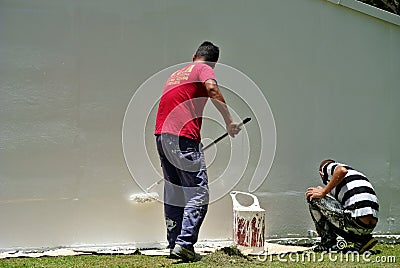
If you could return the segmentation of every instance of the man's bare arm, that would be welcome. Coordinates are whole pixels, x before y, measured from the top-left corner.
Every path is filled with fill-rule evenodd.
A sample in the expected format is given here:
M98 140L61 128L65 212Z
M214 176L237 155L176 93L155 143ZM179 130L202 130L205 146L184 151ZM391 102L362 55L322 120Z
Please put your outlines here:
M208 95L216 108L221 114L225 122L227 131L228 132L230 136L234 137L238 132L239 134L240 129L238 126L239 123L235 122L234 121L231 116L225 101L219 89L216 81L212 79L209 79L204 82Z
M348 171L345 167L341 166L337 166L332 176L332 178L329 182L324 188L320 187L309 187L306 193L306 197L311 199L310 200L314 198L321 198L325 197L328 193L342 181L346 175Z
M324 190L324 194L326 195L335 187L342 181L348 172L348 171L345 167L341 166L337 166L335 169L335 170L329 183L323 188Z

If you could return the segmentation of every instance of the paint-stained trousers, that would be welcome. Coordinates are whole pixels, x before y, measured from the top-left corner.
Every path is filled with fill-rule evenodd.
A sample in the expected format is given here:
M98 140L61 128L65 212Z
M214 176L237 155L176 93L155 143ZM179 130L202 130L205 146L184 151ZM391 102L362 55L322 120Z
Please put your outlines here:
M193 251L193 245L197 242L200 228L207 212L209 199L208 180L204 156L201 148L201 144L193 140L183 137L167 134L156 135L156 142L158 151L164 176L164 209L167 231L168 248L174 248L176 243Z
M317 231L321 237L321 244L331 246L335 244L337 235L342 236L345 240L353 242L360 242L368 240L372 237L371 233L376 226L367 226L356 218L351 217L351 213L346 213L339 201L328 195L323 198L317 199L312 199L312 201L307 200L309 204L309 208L311 215L316 227Z

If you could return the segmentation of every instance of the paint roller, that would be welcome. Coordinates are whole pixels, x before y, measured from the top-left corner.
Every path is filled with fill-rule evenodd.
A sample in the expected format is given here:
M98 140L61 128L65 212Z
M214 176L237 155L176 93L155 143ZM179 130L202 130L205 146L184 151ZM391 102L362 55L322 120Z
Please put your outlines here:
M147 188L145 193L132 194L129 199L134 202L137 203L146 203L158 200L160 195L156 192L150 192L165 179L162 178L155 182ZM228 136L228 133L225 133L219 137L203 148L203 152L205 151L213 145L217 143L223 139L227 136ZM248 117L243 120L238 126L239 127L247 123L252 119Z
M157 192L151 192L153 189L163 181L163 177L162 179L160 179L151 185L147 188L145 193L133 194L131 195L129 199L132 201L134 201L136 203L145 203L155 201L159 199L159 196Z

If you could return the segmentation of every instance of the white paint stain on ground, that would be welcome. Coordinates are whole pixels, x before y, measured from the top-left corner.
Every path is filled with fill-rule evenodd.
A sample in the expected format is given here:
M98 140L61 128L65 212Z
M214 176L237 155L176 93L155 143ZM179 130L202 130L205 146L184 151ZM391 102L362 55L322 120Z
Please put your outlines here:
M48 256L66 256L89 255L95 254L98 255L114 255L112 254L124 255L141 254L149 256L169 256L169 249L158 249L140 250L133 246L118 246L108 247L93 247L71 248L44 249L40 250L12 250L0 253L0 259L7 258L38 258ZM264 252L268 253L268 255L275 254L304 251L310 249L309 247L290 246L268 243L266 243ZM227 246L232 246L232 242L224 241L220 243L215 243L203 244L195 248L195 251L201 255L205 255L213 253L217 250ZM247 255L246 251L242 251L244 255Z

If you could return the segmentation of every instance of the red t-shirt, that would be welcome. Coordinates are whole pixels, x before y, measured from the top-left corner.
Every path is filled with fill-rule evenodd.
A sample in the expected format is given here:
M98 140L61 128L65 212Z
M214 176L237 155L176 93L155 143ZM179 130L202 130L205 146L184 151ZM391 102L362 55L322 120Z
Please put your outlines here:
M159 105L156 120L156 124L155 135L166 133L185 137L200 142L200 131L202 123L202 118L204 107L209 97L205 87L204 82L209 79L215 79L215 75L213 70L210 66L203 63L198 63L194 62L173 73L168 79L165 85L164 90Z

